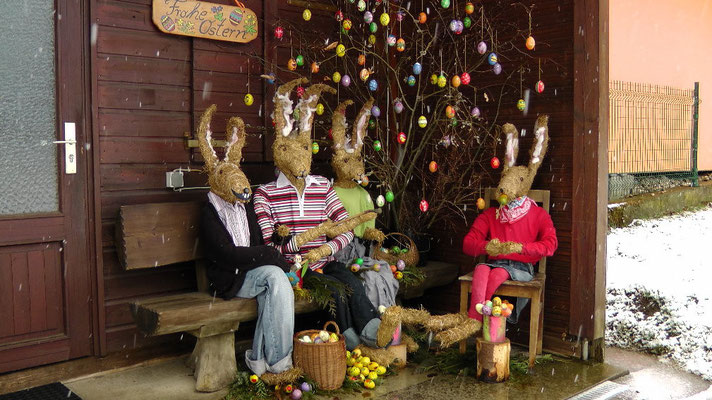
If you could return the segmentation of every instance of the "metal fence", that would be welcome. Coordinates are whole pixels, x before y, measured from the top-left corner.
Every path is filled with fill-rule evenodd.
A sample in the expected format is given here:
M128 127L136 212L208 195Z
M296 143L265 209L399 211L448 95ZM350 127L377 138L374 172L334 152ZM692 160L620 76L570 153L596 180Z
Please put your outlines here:
M665 189L669 187L684 184L697 185L697 119L699 99L699 86L696 82L694 89L683 89L666 86L618 81L610 81L609 155L609 198L614 199L633 194Z

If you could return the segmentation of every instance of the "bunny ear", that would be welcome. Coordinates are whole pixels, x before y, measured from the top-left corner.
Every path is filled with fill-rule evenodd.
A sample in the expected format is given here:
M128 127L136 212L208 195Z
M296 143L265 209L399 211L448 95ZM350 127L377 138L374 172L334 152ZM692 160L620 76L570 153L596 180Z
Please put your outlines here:
M272 117L275 123L275 128L278 136L288 136L292 131L294 122L291 116L293 112L293 103L289 96L292 90L297 86L308 82L307 78L298 78L280 86L275 93L273 98L274 108L272 115Z
M367 124L369 119L371 115L371 109L375 100L371 97L362 107L357 116L356 121L353 127L352 136L352 141L356 140L355 143L352 143L355 152L360 152L363 145L363 139L366 135Z
M239 164L242 158L242 150L246 141L245 122L239 117L233 117L228 120L226 131L226 137L227 141L225 162L230 161L235 164Z
M198 137L201 154L205 162L205 167L208 171L212 171L218 163L218 157L212 145L212 134L210 126L211 120L213 115L218 107L214 104L207 108L201 116L198 128Z
M548 128L548 123L549 115L540 115L535 124L535 137L530 154L530 162L528 167L532 175L536 173L542 162L547 150L549 141Z
M508 123L503 126L503 131L506 136L506 145L505 156L504 171L512 167L516 164L516 160L518 155L519 147L519 134L515 126L510 123Z
M330 86L323 84L316 84L308 87L302 96L297 105L299 112L299 135L307 138L307 139L311 138L311 129L317 104L320 96L322 92L326 92L336 94L336 90Z
M346 132L347 126L345 113L347 107L353 104L353 100L347 100L339 104L339 105L334 111L332 117L332 123L331 134L333 142L333 146L334 150L343 149L345 148Z

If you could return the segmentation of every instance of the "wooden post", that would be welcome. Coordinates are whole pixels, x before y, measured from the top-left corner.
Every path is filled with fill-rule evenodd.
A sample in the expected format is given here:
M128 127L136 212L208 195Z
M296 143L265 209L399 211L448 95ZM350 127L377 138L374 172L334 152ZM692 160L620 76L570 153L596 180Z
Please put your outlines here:
M230 322L208 326L204 326L197 330L187 332L198 338L193 352L187 361L188 366L194 369L194 375L196 379L196 391L203 392L213 392L221 389L229 385L235 377L237 370L234 340L234 332L239 328L239 322Z
M509 339L503 342L497 343L486 341L480 337L476 338L477 362L477 370L476 375L478 379L487 382L505 382L509 377L510 371L509 366L511 345Z

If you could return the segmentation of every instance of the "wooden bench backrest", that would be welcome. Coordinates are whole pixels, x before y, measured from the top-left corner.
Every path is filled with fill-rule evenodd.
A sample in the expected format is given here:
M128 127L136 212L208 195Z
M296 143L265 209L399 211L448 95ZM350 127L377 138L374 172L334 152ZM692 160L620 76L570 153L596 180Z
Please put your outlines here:
M550 190L530 190L527 195L530 198L547 211L548 214L550 208ZM499 195L496 188L486 188L484 193L485 197L484 198L490 205L492 201L496 202ZM543 257L538 264L538 272L544 274L546 273L546 257Z

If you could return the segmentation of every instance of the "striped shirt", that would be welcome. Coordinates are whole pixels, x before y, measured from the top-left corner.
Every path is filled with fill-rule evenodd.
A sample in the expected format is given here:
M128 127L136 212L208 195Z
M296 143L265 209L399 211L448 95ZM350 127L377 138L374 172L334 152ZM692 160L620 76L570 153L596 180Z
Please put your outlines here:
M349 216L335 192L326 178L319 176L310 175L306 177L304 193L301 197L297 190L281 172L276 181L260 186L256 191L254 197L254 206L265 243L277 247L284 256L292 263L295 254L305 255L308 251L319 247L324 244L328 244L334 254L340 250L353 240L353 232L347 232L328 241L325 234L299 248L296 247L294 237L284 245L280 246L272 242L272 236L276 224L289 226L291 234L296 235L317 226L328 219L335 221L343 220ZM309 266L313 270L319 269L334 260L333 256L327 256Z

